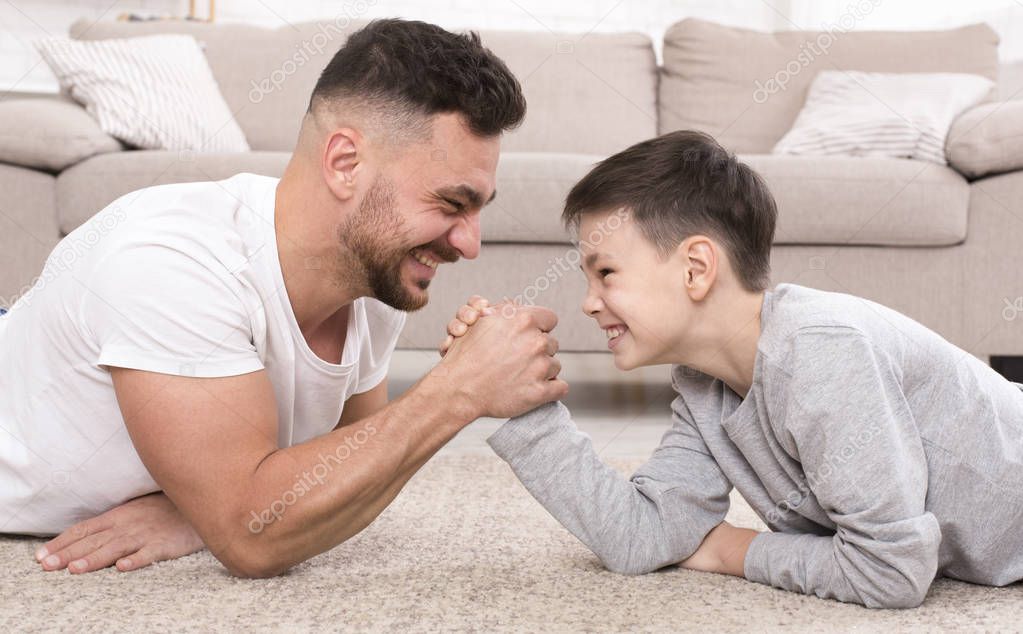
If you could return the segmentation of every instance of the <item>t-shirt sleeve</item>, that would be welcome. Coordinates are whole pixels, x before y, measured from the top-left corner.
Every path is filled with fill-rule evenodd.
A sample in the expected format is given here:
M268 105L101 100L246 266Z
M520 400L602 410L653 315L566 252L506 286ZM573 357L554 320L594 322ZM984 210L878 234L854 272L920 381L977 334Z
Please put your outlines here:
M921 603L936 574L941 533L937 518L925 509L928 481L926 458L913 416L902 391L897 363L855 328L809 328L794 335L789 362L770 370L772 380L783 384L787 410L780 432L791 434L810 489L837 528L833 536L774 533L762 533L753 539L745 560L744 572L748 579L794 591L876 607L913 607Z
M576 427L566 407L559 402L549 403L508 421L486 440L493 450L507 462L527 490L555 518L598 556L609 570L627 574L641 574L683 561L695 552L707 533L726 518L732 486L713 458L693 422L689 419L680 395L673 404L673 424L650 459L628 479L602 461L589 436Z
M120 248L105 257L86 279L78 280L84 287L81 304L81 321L96 350L95 363L100 366L129 368L165 374L206 378L239 375L264 368L253 342L252 322L243 297L245 290L239 281L213 258L203 258L201 253L191 254L167 246L146 244Z
M365 305L368 332L360 343L359 378L354 394L366 392L380 384L387 375L391 358L405 325L407 313L392 308L374 299L367 298Z

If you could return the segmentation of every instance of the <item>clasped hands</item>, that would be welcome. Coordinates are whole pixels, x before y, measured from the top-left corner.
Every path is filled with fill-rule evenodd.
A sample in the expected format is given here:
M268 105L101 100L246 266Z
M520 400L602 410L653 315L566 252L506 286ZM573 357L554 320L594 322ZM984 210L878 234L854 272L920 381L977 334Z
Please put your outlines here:
M694 570L744 576L744 560L750 544L759 531L734 526L727 522L722 522L709 532L697 550L679 565L685 568ZM465 335L474 324L484 317L495 315L500 309L490 305L489 301L475 294L457 310L456 315L447 325L447 336L439 347L440 356L445 356L457 339Z

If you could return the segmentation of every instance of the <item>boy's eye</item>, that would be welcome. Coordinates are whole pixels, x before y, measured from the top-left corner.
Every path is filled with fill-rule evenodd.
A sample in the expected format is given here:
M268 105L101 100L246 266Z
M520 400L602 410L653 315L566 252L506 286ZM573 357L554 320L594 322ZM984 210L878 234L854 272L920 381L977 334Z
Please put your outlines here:
M603 268L598 271L598 275L602 278L606 277L613 272L611 269L607 268Z

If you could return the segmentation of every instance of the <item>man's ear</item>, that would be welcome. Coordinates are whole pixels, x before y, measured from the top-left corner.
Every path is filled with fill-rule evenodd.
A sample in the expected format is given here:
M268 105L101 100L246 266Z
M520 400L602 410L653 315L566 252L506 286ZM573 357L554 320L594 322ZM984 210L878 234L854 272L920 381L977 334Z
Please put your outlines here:
M359 132L351 128L341 128L334 131L330 136L327 141L323 157L323 171L326 184L333 194L340 200L349 200L354 196L357 183L361 173L365 171L364 158L364 139Z
M718 256L719 252L716 245L708 236L696 235L685 239L680 243L676 254L682 265L682 272L684 276L683 285L690 299L695 302L702 301L708 294L716 279L718 268Z

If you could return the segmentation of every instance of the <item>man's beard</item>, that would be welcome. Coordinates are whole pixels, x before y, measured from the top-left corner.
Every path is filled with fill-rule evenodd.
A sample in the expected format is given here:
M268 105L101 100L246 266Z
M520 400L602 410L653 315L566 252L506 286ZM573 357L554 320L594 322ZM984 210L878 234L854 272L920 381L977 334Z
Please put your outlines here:
M351 282L368 287L369 295L398 310L409 312L422 308L428 301L427 293L413 293L408 290L402 280L402 263L413 247L408 246L409 229L397 209L395 187L389 179L378 177L371 186L356 213L348 217L339 227L339 239L342 245L337 264L339 273ZM457 260L457 255L452 255L450 247L431 247L439 256L449 261ZM417 285L424 292L429 285L429 280L417 280Z

